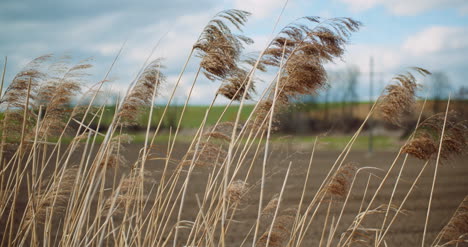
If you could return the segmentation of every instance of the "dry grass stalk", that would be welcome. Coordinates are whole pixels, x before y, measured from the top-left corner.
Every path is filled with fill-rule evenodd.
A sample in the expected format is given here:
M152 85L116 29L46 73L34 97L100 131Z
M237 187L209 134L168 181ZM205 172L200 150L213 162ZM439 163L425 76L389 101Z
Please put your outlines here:
M382 117L387 121L395 125L401 125L401 120L406 114L411 113L413 109L415 104L416 98L415 94L418 87L417 80L412 73L408 72L405 74L401 74L394 77L393 79L395 83L387 86L384 93L381 97L381 102L379 106ZM414 70L424 76L432 73L426 70L421 68L415 67Z
M117 190L114 190L110 197L105 201L103 215L106 215L112 204L114 199L114 206L115 214L121 214L125 212L126 208L128 208L132 205L134 205L139 202L143 202L147 199L148 195L139 193L138 189L141 183L145 183L149 184L157 182L152 178L154 175L146 169L143 173L143 177L142 177L139 169L133 168L129 174L120 181L120 189L118 194L113 193Z
M120 123L124 126L128 126L137 125L138 119L143 112L145 107L149 106L152 102L153 92L158 90L159 86L165 81L165 77L160 70L163 66L161 64L161 59L156 59L149 64L143 71L136 81L134 86L129 93L125 98L119 111L118 116L120 119Z
M373 242L375 238L375 233L380 231L380 227L368 227L363 225L363 219L373 215L375 216L384 215L389 211L397 212L404 215L408 214L407 210L398 210L398 206L394 205L381 204L381 205L373 209L362 212L357 215L354 220L350 227L344 232L342 234L340 239L340 243L345 239L349 239L350 243L354 243L366 246L373 246Z

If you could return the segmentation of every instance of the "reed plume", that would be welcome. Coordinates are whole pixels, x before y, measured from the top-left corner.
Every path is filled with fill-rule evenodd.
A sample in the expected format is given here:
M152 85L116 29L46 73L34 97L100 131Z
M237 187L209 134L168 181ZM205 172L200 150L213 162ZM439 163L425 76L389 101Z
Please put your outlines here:
M211 167L218 165L222 165L227 155L227 146L231 140L230 134L232 133L234 127L234 123L230 122L222 122L210 128L202 134L200 143L187 152L185 158L180 165L186 166L191 165L193 160L195 166Z
M101 166L105 166L109 168L113 168L124 165L127 161L125 157L125 156L121 153L125 151L125 147L122 145L125 143L129 144L132 140L132 137L126 134L121 134L123 135L118 135L112 138L109 145L109 149L107 150L107 154L100 164Z
M441 137L442 128L444 123L445 113L439 113L432 116L423 121L417 128L415 133L415 137L402 147L402 152L409 154L419 159L425 160L434 159L439 151L439 146L440 138L443 138L440 153L441 160L448 160L455 156L459 156L467 151L468 137L467 138L468 129L466 121L458 121L458 114L454 111L450 111L447 115L446 129L443 137Z
M69 104L71 103L72 97L81 91L81 86L84 82L84 77L89 75L85 71L93 66L87 62L89 60L83 60L77 64L68 68L61 78L58 78L47 83L43 89L42 86L39 94L45 107L45 113L40 131L44 134L48 135L61 133L64 127L66 122L70 116L70 111Z
M284 109L294 99L302 95L313 94L326 85L327 79L327 74L324 67L325 63L341 58L345 51L345 47L351 34L359 29L361 23L350 18L335 18L323 20L318 17L305 17L300 19L307 24L304 24L299 21L293 23L285 27L273 40L265 51L262 60L262 64L278 67L282 66L279 76L279 91L276 100L278 105ZM265 117L265 113L268 113L274 101L274 89L270 87L270 92L267 97L259 103L259 109L256 114L258 117L254 125L261 125ZM317 24L315 27L309 27L313 24Z
M400 126L402 118L407 114L412 112L416 101L416 91L419 86L417 80L411 72L407 72L406 74L399 74L393 78L394 83L390 85L386 86L384 93L381 97L381 102L379 106L382 117L387 121L395 125ZM413 70L424 76L432 74L430 72L422 68L414 67Z
M6 141L5 145L19 143L22 130L22 123L25 123L27 133L23 133L27 135L34 123L35 114L31 109L31 104L26 107L26 101L32 102L35 99L37 86L48 77L46 73L42 71L45 63L51 59L52 55L45 55L34 59L25 66L20 72L16 74L11 83L6 90L0 101L0 105L5 109L3 121L1 125L3 129L2 131L5 136L3 137ZM23 119L25 110L28 111L27 119Z
M240 31L242 27L246 22L250 13L245 11L234 9L230 9L218 13L205 27L196 43L194 44L193 49L198 53L195 55L201 58L200 66L204 74L209 80L224 79L236 72L238 68L238 61L245 44L250 44L254 42L251 39L245 36L233 33L228 24L230 24Z
M138 119L142 114L144 112L144 108L148 106L152 103L153 97L153 93L156 89L156 93L161 84L165 81L165 77L159 69L164 68L161 64L161 59L156 59L149 64L143 71L136 81L134 86L129 93L125 98L119 111L118 116L120 119L120 123L124 126L132 126L138 124Z
M27 209L26 216L26 222L30 222L34 220L36 222L42 223L46 220L47 210L52 208L55 216L62 214L65 210L68 203L69 197L73 189L74 183L78 173L78 168L67 168L61 173L49 179L51 180L45 184L49 186L47 186L42 189L32 197L32 202Z
M264 63L278 67L281 65L283 58L284 68L280 76L280 88L282 88L282 93L289 97L293 97L306 94L313 94L326 83L327 76L323 64L341 58L344 53L346 44L351 33L356 31L360 28L361 23L350 18L335 18L322 21L319 17L306 17L302 19L309 23L315 23L319 25L313 28L300 23L293 23L283 29L278 36L274 39L263 57Z
M449 245L454 245L468 241L468 197L467 195L460 204L454 214L449 221L444 227L439 234L437 238L441 238L439 242L443 241L442 242L444 246Z
M324 187L324 191L325 195L335 200L337 198L342 199L346 197L350 189L350 186L354 177L356 174L357 168L354 163L349 163L342 166L335 172L330 181L326 187Z
M190 166L193 161L194 166L205 167L209 167L221 165L227 155L226 146L216 144L212 142L206 142L204 141L198 145L197 150L190 150L186 155L184 159L181 164L183 166Z
M230 142L231 141L231 137L230 137L226 134L222 132L218 132L213 131L203 134L203 137L209 138L217 140L221 140L226 142Z
M279 194L275 194L272 198L262 210L261 215L261 220L263 224L267 224L270 223L273 218L274 214L279 203Z
M430 135L423 133L424 134L420 134L413 139L408 143L403 146L402 151L404 153L410 154L411 155L419 159L424 160L428 160L433 157L433 155L437 153L437 145L431 137Z
M231 134L234 128L234 123L232 122L222 122L214 126L205 132L202 137L204 137L207 142L211 139L228 142L232 141L231 140L230 134ZM238 126L239 130L241 126Z
M249 100L252 99L253 95L256 91L255 87L257 78L253 78L250 86L246 93L247 82L249 78L253 72L253 68L256 63L256 58L247 56L246 58L238 62L237 68L235 68L229 76L225 78L222 84L217 93L222 95L229 99L239 101L240 101L245 93L245 99ZM266 68L265 64L261 61L257 65L256 69L265 72Z
M0 104L5 105L10 108L24 108L24 104L27 97L34 98L34 94L27 95L28 87L30 82L33 89L37 87L40 82L46 78L47 74L42 71L44 63L48 61L52 58L52 55L44 55L34 59L25 66L21 71L16 74L11 83L6 90L1 100L0 99ZM32 89L31 92L35 92Z
M264 232L257 242L255 246L260 247L267 246L268 241L268 246L275 247L279 247L284 246L288 243L295 220L295 216L291 215L291 212L282 212L275 220L271 232L268 230Z
M227 189L227 197L228 201L231 205L234 204L239 204L243 200L249 189L249 187L248 183L247 183L242 180L236 180L229 184L228 188Z

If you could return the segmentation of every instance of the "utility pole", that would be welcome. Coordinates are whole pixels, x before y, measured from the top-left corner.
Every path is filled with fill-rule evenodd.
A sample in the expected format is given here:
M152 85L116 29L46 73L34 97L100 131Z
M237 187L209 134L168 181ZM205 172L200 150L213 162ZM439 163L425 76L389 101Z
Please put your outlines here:
M374 61L372 56L370 57L369 72L369 102L370 107L372 107L373 101L372 96L373 98L373 89L374 65ZM373 152L373 125L372 120L373 119L369 118L369 135L368 148L368 152L371 153Z

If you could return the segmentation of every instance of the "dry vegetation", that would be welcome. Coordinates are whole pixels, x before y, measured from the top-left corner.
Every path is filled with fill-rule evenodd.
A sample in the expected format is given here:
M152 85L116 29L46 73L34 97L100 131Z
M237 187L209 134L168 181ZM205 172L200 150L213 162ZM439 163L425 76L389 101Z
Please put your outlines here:
M193 46L185 66L189 63L193 55L200 59L199 68L192 85L193 90L201 71L209 80L221 82L212 103L219 95L240 103L239 112L235 121L228 123L218 122L213 126L200 125L188 147L176 147L182 116L171 131L169 143L163 147L156 143L170 99L155 130L148 121L144 145L126 152L124 144L132 141L125 133L129 126L135 125L142 110L149 110L150 120L161 85L166 82L161 58L148 62L131 85L125 97L117 105L114 117L106 132L98 128L105 106L95 105L95 99L101 95L108 76L80 95L82 84L91 65L86 60L70 66L66 59L47 55L35 59L17 74L1 98L4 116L1 126L0 225L3 246L264 246L386 246L403 243L393 235L393 228L409 217L408 205L416 205L415 212L424 215L416 233L423 236L415 241L406 242L407 246L464 246L468 242L467 199L462 202L451 218L435 220L433 204L437 201L436 182L456 157L464 155L468 144L466 124L451 109L448 101L446 111L421 120L421 114L412 134L398 152L367 166L354 162L353 145L369 118L377 114L397 126L407 114L419 114L414 109L418 84L412 71L425 75L431 73L420 68L398 75L372 107L360 127L343 150L333 158L331 164L318 160L315 153L317 138L304 166L293 165L304 161L282 153L284 149L270 145L270 136L279 120L276 116L300 95L316 93L328 83L324 64L342 57L349 38L362 24L350 18L334 18L304 17L284 27L256 58L243 55L243 46L253 41L239 33L250 13L238 10L228 10L219 13L208 23ZM239 117L245 100L255 98L256 70L269 71L277 74L265 91L259 93L256 106L247 120L241 123ZM427 191L416 203L409 202L416 190ZM421 183L422 174L429 169L434 169L428 183ZM185 71L184 67L173 87L173 96ZM68 106L73 95L79 97L78 103L73 107ZM288 161L283 167L275 168L270 163ZM71 135L73 139L67 146L60 140ZM182 111L183 115L190 98L189 93ZM105 138L102 143L95 142L98 136ZM97 129L88 127L97 122ZM204 119L211 113L208 107ZM409 169L411 175L401 175Z

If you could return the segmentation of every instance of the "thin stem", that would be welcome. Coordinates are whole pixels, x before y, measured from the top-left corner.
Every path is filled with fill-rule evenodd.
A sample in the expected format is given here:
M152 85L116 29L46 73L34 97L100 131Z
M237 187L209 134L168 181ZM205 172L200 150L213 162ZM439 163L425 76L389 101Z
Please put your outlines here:
M287 170L281 190L278 200L278 203L276 207L274 216L268 233L266 245L265 247L268 247L270 242L270 238L278 213L283 195L284 191L288 178L292 162L290 162Z
M424 247L427 230L428 225L433 195L437 176L439 162L440 160L440 156L442 148L445 130L447 118L449 110L450 102L450 94L449 94L443 125L440 139L438 152L436 160L435 169L433 178L431 190L428 205L427 214L426 216L424 228L422 240L422 246Z

